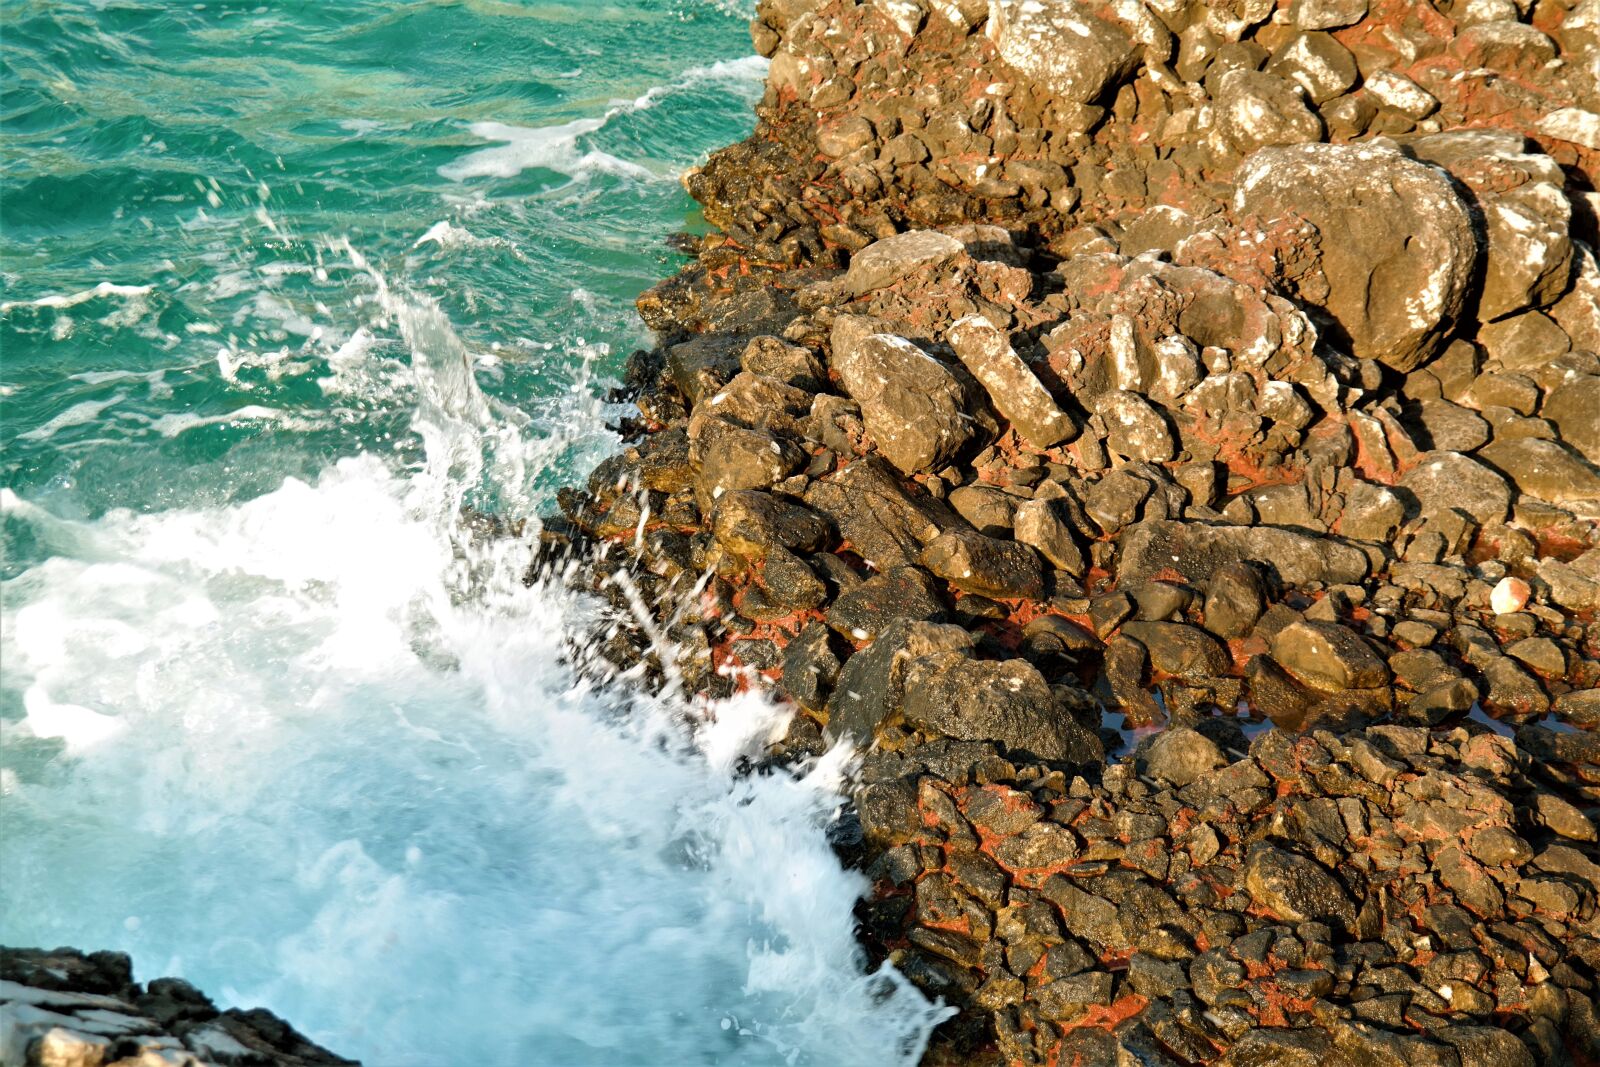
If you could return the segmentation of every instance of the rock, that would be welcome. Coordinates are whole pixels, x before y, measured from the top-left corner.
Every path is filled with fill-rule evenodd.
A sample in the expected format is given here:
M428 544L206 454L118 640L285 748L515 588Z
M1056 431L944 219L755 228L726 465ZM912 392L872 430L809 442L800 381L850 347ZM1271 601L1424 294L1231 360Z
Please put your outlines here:
M1239 561L1225 564L1212 573L1206 584L1203 624L1209 631L1226 640L1244 637L1250 633L1266 607L1266 584L1258 567L1248 562Z
M841 669L842 661L834 651L828 627L813 620L784 648L779 683L783 691L803 709L815 713L823 710Z
M1595 150L1600 150L1600 113L1570 107L1558 109L1540 119L1537 124L1540 131L1548 136Z
M1406 505L1391 488L1369 482L1354 480L1346 493L1344 505L1338 517L1336 528L1341 535L1359 540L1388 542L1406 519Z
M1319 1067L1328 1062L1329 1037L1318 1029L1289 1029L1263 1028L1250 1030L1231 1046L1217 1062L1217 1067Z
M1536 310L1522 312L1483 326L1478 333L1478 342L1484 347L1492 364L1497 363L1502 370L1514 373L1528 373L1543 367L1557 357L1568 352L1572 344L1563 330L1548 316Z
M1460 1058L1460 1067L1535 1067L1536 1060L1519 1039L1508 1031L1496 1027L1478 1026L1449 1026L1436 1031L1437 1037L1455 1048Z
M829 626L853 641L874 641L896 619L917 621L940 622L944 620L944 606L930 577L919 568L901 565L871 578L838 596L828 610L826 619Z
M668 376L692 407L721 388L740 371L739 339L720 335L708 335L673 345L667 349L665 367Z
M975 660L953 652L925 656L911 662L905 671L903 716L909 724L932 733L962 740L993 740L1012 750L1046 760L1075 763L1098 762L1103 756L1098 740L1077 723L1068 712L1058 707L1047 683L1034 667L1021 659L1001 662Z
M850 737L859 745L870 745L881 723L900 708L905 665L916 659L938 653L966 655L976 640L963 627L897 619L870 647L855 654L846 661L826 706L828 734L835 739Z
M1487 443L1491 436L1489 424L1479 415L1470 409L1441 398L1435 398L1422 401L1405 412L1402 421L1417 444L1424 449L1462 453L1470 452Z
M1000 599L1039 599L1044 594L1043 577L1037 556L1027 546L985 536L969 529L948 530L931 542L922 553L921 562L929 571L965 592Z
M1285 626L1271 640L1272 653L1277 662L1301 683L1324 691L1378 688L1390 682L1389 668L1367 643L1352 631L1337 623L1302 621Z
M1600 501L1600 471L1558 442L1529 438L1496 440L1479 451L1479 455L1485 462L1506 475L1520 493L1557 504L1581 501Z
M1411 79L1392 70L1377 70L1364 79L1363 86L1368 96L1381 107L1415 121L1424 118L1438 108L1439 100Z
M1014 517L1014 538L1020 543L1034 548L1056 569L1077 578L1085 573L1086 565L1074 531L1064 512L1060 501L1048 499L1032 499L1018 505Z
M987 536L1004 538L1011 535L1014 525L1014 515L1018 508L1018 499L996 488L978 485L965 485L952 490L947 497L949 504L976 529Z
M1218 677L1226 672L1231 664L1227 650L1212 637L1199 628L1180 623L1157 621L1125 622L1121 632L1146 646L1152 668L1162 673L1182 678L1200 680Z
M1252 848L1245 864L1244 887L1253 900L1278 919L1290 922L1320 921L1339 924L1348 929L1354 926L1356 917L1355 905L1341 883L1322 866L1307 857L1275 847L1258 844Z
M751 560L763 558L774 546L793 551L816 551L824 546L831 531L826 520L809 509L770 493L746 490L736 490L721 495L711 510L711 528L718 542L725 550L738 557Z
M1487 241L1484 274L1476 315L1486 323L1527 307L1543 307L1555 301L1564 291L1574 268L1574 249L1568 233L1572 219L1571 207L1562 191L1564 178L1558 163L1545 154L1527 151L1523 135L1501 129L1454 130L1409 141L1407 148L1419 158L1445 168L1472 192L1483 220Z
M719 419L697 415L689 425L690 461L696 473L696 486L707 500L714 500L729 490L766 489L794 473L804 464L804 455L795 444L762 430L747 429Z
M1502 477L1483 463L1455 452L1431 451L1419 456L1414 466L1401 478L1399 485L1413 494L1420 504L1420 511L1425 514L1447 508L1463 511L1482 525L1503 522L1510 510L1511 490Z
M803 494L806 505L833 523L842 539L867 562L880 571L916 563L925 543L937 536L941 527L936 515L924 500L911 498L898 476L879 459L867 456L809 485Z
M1358 78L1358 70L1354 56L1331 35L1321 32L1305 32L1296 35L1277 49L1267 69L1268 73L1292 80L1300 86L1313 104L1321 104L1348 91Z
M1323 140L1322 120L1306 103L1302 85L1275 74L1236 68L1223 74L1217 84L1215 108L1215 130L1225 145L1239 155L1245 155L1267 146L1296 145Z
M1579 809L1559 796L1541 791L1535 794L1534 802L1540 824L1554 833L1570 840L1592 842L1597 841L1597 831L1594 823Z
M1531 589L1526 582L1513 576L1507 576L1499 581L1492 590L1490 598L1491 609L1498 615L1511 614L1522 610L1531 595Z
M956 322L949 331L948 340L962 362L988 393L996 408L1028 442L1037 448L1044 449L1075 437L1079 429L1070 417L1063 412L1029 367L1015 352L1004 334L980 316L970 316Z
M1087 513L1105 532L1114 534L1131 524L1138 517L1140 507L1151 495L1153 488L1150 482L1127 471L1119 469L1110 472L1086 488L1083 504Z
M1002 60L1025 79L1037 83L1064 102L1089 105L1134 69L1138 55L1132 38L1121 26L1096 16L1090 7L1070 0L991 0L987 32Z
M827 382L826 371L821 361L810 349L770 336L761 336L752 339L741 354L741 365L746 372L769 377L810 393L821 392Z
M1354 355L1371 358L1405 373L1422 364L1440 348L1462 311L1479 250L1470 215L1444 174L1388 148L1372 145L1304 145L1264 148L1248 158L1238 171L1235 211L1268 219L1299 216L1317 229L1317 269L1289 282L1294 297L1328 312Z
M771 603L793 611L807 611L818 607L827 599L828 589L806 563L787 549L776 545L770 548L760 569L762 587Z
M1153 737L1144 745L1138 761L1141 772L1179 787L1187 786L1211 771L1226 764L1227 760L1216 743L1189 727L1170 727Z
M832 365L848 395L860 405L863 422L877 449L902 472L911 474L944 466L971 436L963 387L947 368L908 340L889 334L870 334L859 338L836 324Z
M1600 375L1573 375L1550 393L1541 410L1541 415L1555 425L1563 444L1575 449L1591 463L1600 465Z
M1176 451L1175 442L1165 419L1156 408L1137 393L1120 390L1110 390L1094 398L1091 409L1105 421L1108 432L1106 444L1114 452L1134 462L1164 462L1172 459Z
M1331 538L1310 537L1284 528L1223 526L1165 520L1147 520L1125 530L1119 542L1121 557L1120 582L1133 583L1148 580L1170 568L1190 582L1201 582L1224 564L1251 560L1271 569L1285 585L1300 585L1312 582L1335 584L1363 581L1369 568L1366 554Z
M1367 16L1369 0L1293 0L1289 9L1289 15L1295 26L1303 30L1323 30L1336 29L1355 24Z
M844 278L844 286L851 293L858 296L890 286L914 272L944 263L965 250L963 244L955 238L936 231L916 230L893 235L875 242L854 255Z

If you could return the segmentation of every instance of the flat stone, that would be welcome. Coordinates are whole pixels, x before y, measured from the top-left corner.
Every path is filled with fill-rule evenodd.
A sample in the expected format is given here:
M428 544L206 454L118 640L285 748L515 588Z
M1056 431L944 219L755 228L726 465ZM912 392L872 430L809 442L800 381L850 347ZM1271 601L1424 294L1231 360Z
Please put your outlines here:
M1414 494L1424 514L1443 508L1459 509L1484 525L1503 522L1510 510L1511 492L1504 478L1482 462L1455 452L1431 451L1419 456L1414 466L1401 478L1399 485Z
M1225 526L1169 520L1146 520L1128 528L1119 540L1121 558L1120 581L1130 584L1155 578L1164 570L1174 570L1186 580L1199 583L1228 562L1254 561L1271 570L1287 585L1301 585L1313 582L1332 584L1361 582L1368 573L1368 558L1364 552L1331 538L1307 536L1284 528Z
M1079 430L1072 418L1063 411L1027 365L1016 353L1004 334L981 316L971 316L955 322L948 334L948 339L957 356L988 393L996 408L1029 444L1043 450L1075 437Z
M1375 688L1389 684L1390 674L1388 666L1361 637L1339 623L1307 621L1293 623L1279 631L1271 641L1272 653L1277 662L1299 681L1314 688L1326 691Z
M1520 492L1554 504L1600 500L1600 471L1560 443L1533 438L1495 440L1477 453L1485 462L1504 474Z
M1202 734L1188 727L1170 727L1148 740L1138 755L1138 764L1142 772L1179 787L1186 786L1226 763L1226 759L1218 745Z
M843 279L846 289L857 296L889 286L910 274L923 268L943 263L964 251L964 245L955 238L932 230L915 230L893 235L875 242L855 254Z

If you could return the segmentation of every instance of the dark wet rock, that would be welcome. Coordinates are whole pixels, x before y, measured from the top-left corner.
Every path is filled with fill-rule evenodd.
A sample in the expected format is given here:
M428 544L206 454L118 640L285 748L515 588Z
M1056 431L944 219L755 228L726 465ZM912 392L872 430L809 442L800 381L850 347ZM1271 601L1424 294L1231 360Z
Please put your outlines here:
M1348 928L1353 927L1356 919L1356 908L1344 886L1320 864L1302 855L1267 845L1258 845L1251 850L1245 866L1245 886L1254 902L1280 919L1296 923L1311 920L1336 923Z
M1364 640L1351 630L1336 623L1301 621L1286 627L1275 635L1271 643L1275 660L1301 682L1309 686L1326 691L1376 688L1387 684L1390 679L1389 668Z
M1137 621L1124 623L1122 632L1142 643L1148 651L1151 667L1162 673L1190 679L1204 679L1218 676L1228 671L1231 661L1226 649L1216 639L1199 628L1180 623Z
M897 475L880 461L868 458L851 464L807 486L804 495L805 504L833 522L843 540L866 561L881 570L917 563L923 544L937 536L939 525L931 507L910 495Z
M666 372L691 406L720 389L736 375L740 368L739 338L712 334L674 345L666 351Z
M1331 539L1311 537L1280 528L1252 528L1161 520L1142 522L1128 529L1120 539L1122 581L1145 581L1170 568L1189 581L1200 582L1225 564L1252 560L1268 568L1287 584L1360 582L1368 571L1368 557L1357 549Z
M926 546L920 560L929 571L963 591L989 597L1038 599L1043 593L1043 578L1037 555L1026 545L985 536L969 529L954 529L941 534Z
M1028 442L1038 448L1048 448L1076 436L1078 428L1071 418L1060 408L1029 367L1016 353L1003 333L981 316L971 316L955 323L949 331L948 339L957 356L989 394L996 408Z
M760 568L762 586L773 603L791 611L806 611L819 607L828 595L827 587L804 561L782 546L773 546L768 552Z
M861 336L841 326L851 320L845 316L834 329L832 366L847 394L860 405L865 428L879 452L905 474L933 469L946 463L970 437L963 386L948 369L911 341L891 334L871 333Z
M1478 252L1471 217L1445 175L1396 151L1372 145L1301 145L1264 149L1247 159L1237 175L1236 211L1264 218L1297 216L1310 222L1317 230L1318 268L1291 282L1296 297L1327 312L1337 324L1357 356L1375 359L1403 372L1413 369L1436 353L1462 311Z
M783 650L779 683L783 691L801 707L814 713L822 711L842 668L842 657L837 653L828 626L815 621L808 624Z
M1250 633L1266 607L1267 589L1260 568L1252 563L1240 561L1223 564L1214 571L1207 580L1202 623L1209 631L1226 640L1243 637Z
M853 737L859 745L870 743L878 726L900 707L905 665L918 658L940 653L964 655L976 641L963 627L898 619L868 648L849 657L827 702L828 732L834 738Z
M1103 757L1098 741L1059 707L1039 671L1022 659L999 662L974 660L956 653L941 653L914 660L906 668L903 716L909 724L933 733L962 740L994 740L1011 750L1047 760L1077 763L1093 762Z
M796 444L763 430L747 429L716 418L698 415L690 424L689 433L691 463L696 471L696 485L706 498L713 500L726 491L768 488L800 469L804 462L804 455Z
M1014 527L1015 515L1020 503L1017 498L998 489L979 485L964 485L949 492L947 499L952 508L976 529L987 536L1002 538L1010 536Z
M852 641L874 641L896 619L935 622L944 621L945 609L932 580L920 568L904 566L893 568L869 579L837 597L827 612L827 624Z
M1415 496L1423 512L1446 508L1460 509L1483 524L1502 522L1510 510L1511 492L1504 478L1482 462L1455 452L1433 451L1419 456L1415 466L1404 475L1399 484Z
M774 547L795 551L814 551L824 546L830 534L829 524L821 516L789 499L769 493L749 490L736 490L721 494L711 511L711 528L719 544L733 555L748 559L761 559Z

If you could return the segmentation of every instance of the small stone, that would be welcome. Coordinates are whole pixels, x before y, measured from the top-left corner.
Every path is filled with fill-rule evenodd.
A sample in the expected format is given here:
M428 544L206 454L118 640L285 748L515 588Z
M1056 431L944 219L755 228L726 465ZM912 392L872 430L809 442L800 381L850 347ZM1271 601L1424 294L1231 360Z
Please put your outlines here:
M1531 597L1531 588L1526 582L1513 576L1507 576L1499 581L1491 591L1490 602L1491 608L1495 614L1510 614L1521 611Z
M1180 787L1186 786L1227 762L1220 748L1207 737L1188 727L1170 727L1152 738L1144 747L1139 762L1141 770L1150 776Z

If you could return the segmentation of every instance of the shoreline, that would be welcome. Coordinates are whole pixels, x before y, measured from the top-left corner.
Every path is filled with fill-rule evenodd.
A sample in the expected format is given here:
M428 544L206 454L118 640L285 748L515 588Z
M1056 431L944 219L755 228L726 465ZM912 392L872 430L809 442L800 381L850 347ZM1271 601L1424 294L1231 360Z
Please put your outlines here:
M623 570L684 652L676 665L689 694L766 686L801 709L774 761L803 760L845 736L867 749L844 853L875 880L859 911L864 947L961 1011L937 1032L925 1063L1595 1063L1600 1047L1595 1001L1600 603L1600 456L1586 412L1600 410L1600 270L1595 263L1594 31L1568 9L1308 2L1216 8L948 3L765 2L752 36L772 64L757 131L684 178L713 227L690 265L639 299L659 344L631 362L629 447L568 495L544 535L549 559L606 545L591 585L629 611L606 579ZM643 640L618 638L607 654L620 670L651 659Z
M580 579L628 619L634 590L679 652L664 666L643 632L618 632L598 653L624 672L644 663L694 697L761 684L801 709L771 764L802 762L847 736L868 752L836 846L875 886L857 910L864 950L960 1010L935 1033L925 1064L1600 1064L1600 666L1600 281L1595 182L1600 167L1600 27L1585 7L1486 0L1454 7L1334 0L1204 7L989 0L762 0L752 39L772 64L756 133L684 177L715 233L683 241L693 261L638 300L658 343L629 362L627 445L546 521L532 578L584 560ZM38 1002L50 1010L141 1012L193 1051L210 1026L274 1063L341 1063L265 1012L221 1012L181 981L134 986L125 960L60 951L69 979L8 948L6 980L122 1001Z

